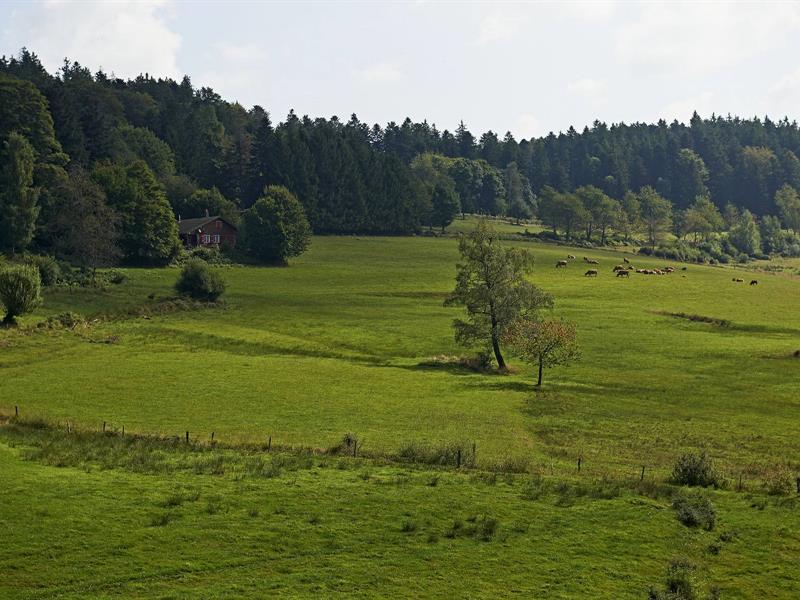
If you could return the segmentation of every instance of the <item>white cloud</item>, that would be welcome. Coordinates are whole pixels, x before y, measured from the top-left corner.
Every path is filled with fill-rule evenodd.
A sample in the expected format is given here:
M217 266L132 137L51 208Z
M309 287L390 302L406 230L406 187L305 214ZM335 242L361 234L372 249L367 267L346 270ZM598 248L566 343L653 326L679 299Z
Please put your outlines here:
M696 95L686 98L675 100L664 106L655 117L657 120L663 118L665 121L670 122L675 119L685 123L689 121L692 115L695 111L702 116L707 117L714 113L714 94L710 91L704 91Z
M591 78L584 78L567 84L567 90L573 94L597 101L603 101L607 98L608 88L606 82Z
M616 13L617 3L612 1L591 0L587 1L574 1L559 3L558 7L562 13L568 17L588 21L604 21L610 19Z
M767 104L776 118L786 115L792 115L797 116L797 111L800 106L800 69L799 69L785 75L774 84L767 92Z
M540 120L534 116L526 113L520 116L517 120L516 125L512 130L515 136L519 140L524 139L528 139L539 136L544 134Z
M480 21L477 41L481 45L487 44L497 41L511 38L515 36L520 29L522 22L521 16L507 12L502 13L495 12L484 16Z
M371 65L356 71L355 76L363 82L372 84L381 83L394 83L400 81L404 78L404 74L400 67L394 63L385 62Z
M69 2L49 0L27 10L14 13L12 26L7 29L7 43L15 44L17 48L25 46L35 51L48 69L53 71L60 67L65 56L93 69L101 67L122 77L134 77L143 72L177 78L182 74L177 64L177 54L181 44L181 36L171 29L165 19L170 8L167 0L153 0L106 2Z
M193 83L202 86L208 86L227 99L240 101L245 104L266 102L269 98L269 79L268 74L269 64L267 52L257 44L238 44L227 42L220 42L213 45L207 54L205 64L210 66L197 79L193 78Z
M735 64L743 60L760 55L781 45L800 30L800 5L789 3L751 4L697 3L651 4L640 5L638 14L634 21L618 29L615 42L617 56L623 61L636 66L654 70L693 74L704 73Z

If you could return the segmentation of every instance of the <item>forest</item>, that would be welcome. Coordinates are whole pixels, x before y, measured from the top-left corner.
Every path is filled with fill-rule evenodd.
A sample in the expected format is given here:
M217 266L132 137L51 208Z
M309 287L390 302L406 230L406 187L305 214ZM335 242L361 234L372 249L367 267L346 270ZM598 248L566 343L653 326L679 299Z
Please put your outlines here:
M611 124L596 122L590 127L519 141L510 133L473 135L462 122L454 132L410 120L370 126L353 115L347 120L289 114L279 123L261 105L250 108L226 101L208 87L195 88L188 76L179 81L143 75L127 81L66 61L58 73L49 74L34 53L23 48L17 56L0 58L0 170L4 189L0 202L0 250L70 254L62 247L67 231L81 229L81 238L102 236L110 227L118 233L119 256L127 263L165 264L179 249L175 219L202 216L207 210L235 221L272 185L287 187L301 202L314 234L408 234L447 225L458 212L526 218L535 216L570 239L574 229L587 230L587 240L611 227L627 235L636 228L655 246L654 222L630 211L631 205L668 207L669 218L657 218L656 229L672 230L678 237L722 228L717 217L725 212L727 228L767 229L780 239L763 251L800 252L796 238L782 239L781 228L796 230L800 219L800 129L795 121L694 115L688 123ZM737 249L755 256L763 250L759 247Z

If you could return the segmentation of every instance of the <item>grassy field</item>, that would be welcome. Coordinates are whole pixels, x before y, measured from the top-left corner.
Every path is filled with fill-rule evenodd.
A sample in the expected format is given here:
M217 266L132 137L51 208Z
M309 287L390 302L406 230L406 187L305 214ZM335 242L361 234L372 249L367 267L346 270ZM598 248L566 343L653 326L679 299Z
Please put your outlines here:
M441 305L453 285L457 248L453 238L316 237L309 252L287 268L234 267L223 269L229 288L225 307L158 314L178 271L127 269L128 281L103 291L48 290L44 305L17 331L0 332L0 413L44 418L74 427L181 436L188 430L194 442L258 443L315 448L335 447L347 432L357 435L365 460L339 469L329 459L274 477L216 476L179 468L172 473L140 471L125 465L102 471L65 450L66 460L26 461L27 449L46 443L39 437L0 432L0 480L12 482L0 491L0 520L10 532L0 564L17 575L0 592L71 597L129 595L176 597L176 590L207 590L212 597L282 592L288 596L361 590L365 596L489 596L496 587L538 597L642 597L650 583L659 583L673 553L699 557L703 581L719 584L730 597L790 597L800 578L790 565L799 548L795 505L761 496L776 474L798 471L797 419L800 391L800 282L791 269L770 273L691 265L666 276L613 277L622 253L522 242L537 258L533 281L556 296L555 314L576 321L583 358L576 365L546 372L543 390L533 387L533 369L511 358L515 373L505 376L423 366L433 356L463 354L453 343L451 321L461 313ZM631 486L645 466L647 480L664 481L680 453L702 449L713 456L732 489L715 492L721 523L743 533L714 560L704 550L719 532L688 530L677 522L665 498L650 499ZM410 448L474 445L478 470L468 474L442 472L440 485L430 486L432 467L406 467L378 458L408 456ZM443 536L451 521L489 514L501 522L504 534L489 542ZM542 502L523 499L531 475L518 474L491 486L476 476L490 470L536 473L553 482ZM159 501L176 489L198 490L201 500L175 506L176 521L152 527ZM66 310L97 319L90 327L71 331L36 330L35 323ZM571 480L573 485L622 485L619 495L583 494L571 505L554 486ZM600 260L600 276L584 278L583 255ZM30 513L31 499L43 518L15 523L17 514ZM636 266L651 267L669 263L627 255ZM569 252L580 258L564 270L553 266ZM218 515L203 510L215 497L226 508ZM400 531L408 519L416 524L413 532ZM65 531L54 550L48 542ZM267 519L281 506L288 513ZM261 517L246 516L254 505Z

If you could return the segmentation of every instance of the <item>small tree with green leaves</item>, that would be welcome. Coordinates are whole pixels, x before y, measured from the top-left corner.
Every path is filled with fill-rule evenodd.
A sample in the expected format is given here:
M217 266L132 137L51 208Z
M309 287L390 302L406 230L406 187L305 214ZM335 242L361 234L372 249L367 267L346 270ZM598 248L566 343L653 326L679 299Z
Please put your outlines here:
M7 326L15 326L17 317L32 311L41 303L41 284L40 275L37 267L30 265L15 265L0 269L0 303L5 309L5 316L2 323Z
M264 189L264 194L250 209L243 213L240 235L242 248L252 256L264 262L282 265L286 265L289 258L298 256L306 250L311 241L311 229L304 208L295 195L283 186L269 186Z
M473 231L461 237L459 243L461 261L457 266L456 287L445 302L445 306L461 305L467 309L467 320L455 319L454 324L456 342L467 347L480 347L483 352L491 349L500 369L505 369L506 365L501 350L501 340L507 328L518 318L535 318L541 309L552 307L553 298L531 283L525 278L533 269L533 257L524 249L503 247L496 232L483 218Z
M215 302L225 291L226 285L220 274L214 270L205 262L199 259L190 259L183 268L175 285L176 290L180 295L203 301Z
M579 353L574 324L563 320L544 320L518 319L506 331L505 340L523 360L538 367L538 374L537 387L542 386L543 368L567 364L579 358Z

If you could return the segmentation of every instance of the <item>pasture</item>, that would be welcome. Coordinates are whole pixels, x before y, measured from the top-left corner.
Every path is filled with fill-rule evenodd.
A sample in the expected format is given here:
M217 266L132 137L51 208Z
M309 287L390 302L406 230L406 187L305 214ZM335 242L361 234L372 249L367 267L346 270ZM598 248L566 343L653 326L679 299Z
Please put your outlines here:
M67 433L0 430L0 479L12 482L0 491L0 520L8 530L0 564L18 576L4 579L0 592L10 597L169 596L178 589L234 597L243 593L334 594L358 588L360 596L487 595L498 585L539 597L643 597L647 585L660 583L670 557L683 553L700 561L700 580L721 585L726 597L787 597L799 578L791 564L800 548L794 500L764 496L775 473L798 470L797 418L800 394L800 280L789 272L766 273L673 263L675 273L617 278L611 269L626 256L639 268L660 268L670 263L623 253L522 242L537 258L533 281L556 297L555 314L577 322L582 359L573 365L546 371L542 390L534 388L533 369L510 356L511 375L480 374L450 366L430 366L432 356L466 354L453 343L451 323L461 312L441 305L453 285L458 250L453 238L314 237L310 251L287 268L228 267L225 307L159 313L160 299L171 295L177 269L127 269L128 281L103 291L48 290L44 305L17 331L0 331L0 414L42 419L78 430L107 430L183 437L206 447L212 432L222 445L275 443L276 448L332 448L349 432L358 438L363 459L313 458L266 478L236 467L219 474L193 470L181 452L151 450L175 468L105 465L82 446L60 441ZM666 498L636 488L643 466L645 482L663 482L680 453L703 449L713 457L729 486L713 494L724 527L737 529L739 537L717 560L705 551L719 533L690 530L676 522ZM460 474L451 468L395 463L419 446L434 450L453 444L475 449L476 468ZM455 520L475 524L496 517L504 534L489 541L445 535ZM35 329L37 321L70 310L98 321L76 331ZM538 500L525 499L532 473L550 482ZM174 492L201 499L163 508L164 499ZM584 255L599 262L597 277L585 277ZM562 269L554 266L569 253L579 257ZM18 520L33 507L36 521ZM767 555L772 572L759 570ZM99 566L98 551L109 559Z

